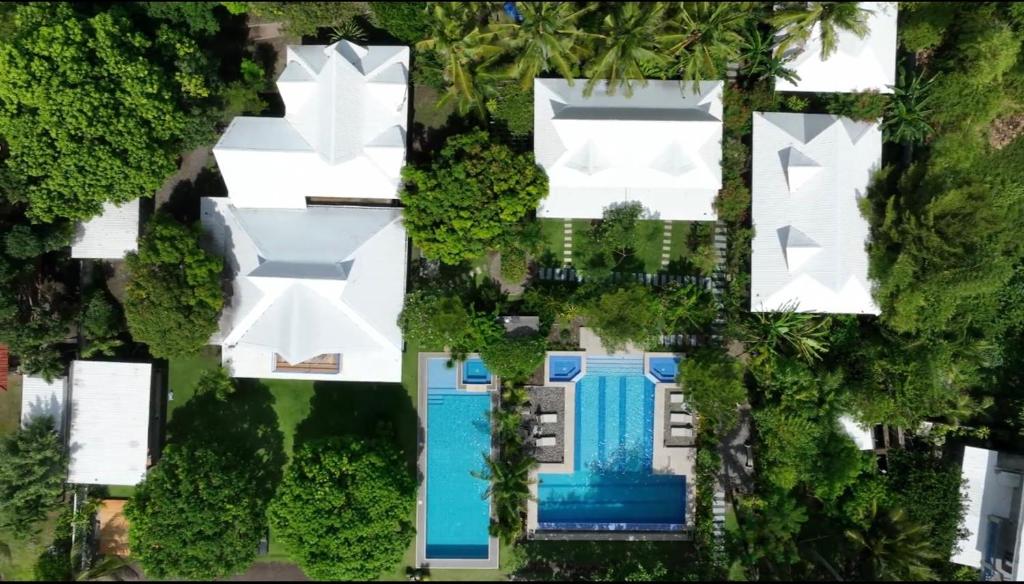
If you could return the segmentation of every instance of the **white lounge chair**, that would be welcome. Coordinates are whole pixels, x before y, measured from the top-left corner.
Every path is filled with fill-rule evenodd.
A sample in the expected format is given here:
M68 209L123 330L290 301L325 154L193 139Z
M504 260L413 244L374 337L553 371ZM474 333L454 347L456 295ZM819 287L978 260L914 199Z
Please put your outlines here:
M693 419L691 414L683 412L674 412L670 414L670 422L673 424L692 424Z
M536 439L536 446L541 447L551 447L557 445L556 436L541 436Z
M687 427L673 426L671 429L671 437L676 438L693 438L693 428Z
M680 392L670 392L670 404L683 404L683 394Z
M539 422L543 424L553 424L557 423L558 419L557 413L543 413L539 415Z

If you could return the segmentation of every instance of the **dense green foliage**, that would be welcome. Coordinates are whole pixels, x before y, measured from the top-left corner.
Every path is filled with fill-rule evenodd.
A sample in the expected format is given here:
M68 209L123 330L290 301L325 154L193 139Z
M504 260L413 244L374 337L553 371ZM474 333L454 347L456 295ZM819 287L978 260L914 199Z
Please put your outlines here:
M440 292L423 289L408 293L398 322L403 331L404 338L426 349L442 350L446 348L456 357L478 350L500 333L493 314L477 312L472 306L466 307L460 297Z
M532 133L534 125L532 84L530 89L524 89L514 84L505 83L499 85L493 98L488 102L487 107L495 120L504 124L510 134L514 136L526 136Z
M287 31L294 35L303 36L315 35L318 29L336 27L350 22L354 17L368 15L369 8L366 2L260 2L232 2L228 9L235 13L246 12L265 22L283 22Z
M370 2L369 4L375 24L379 26L404 43L413 44L423 39L427 28L427 13L425 5L420 2Z
M155 31L139 28L125 5L89 16L66 4L30 4L19 6L14 14L14 36L0 44L0 131L11 151L6 165L21 184L16 197L29 203L29 216L46 221L59 217L82 219L98 214L104 201L121 203L152 194L175 169L175 156L201 136L208 136L213 126L203 112L211 93L208 63L193 38L163 23Z
M487 343L481 350L481 355L490 371L506 382L519 382L527 380L543 363L545 352L547 348L546 340L541 336L517 336L513 337L499 336Z
M272 495L283 457L275 419L267 419L266 412L234 392L234 383L220 367L201 373L193 398L177 410L169 426L170 440L157 464L137 487L125 511L131 526L129 541L133 558L137 559L150 577L204 579L224 577L244 570L253 561L260 540L267 530L266 509ZM231 424L223 424L227 419L236 420Z
M716 349L706 348L686 357L679 365L679 383L683 390L686 401L700 417L709 431L724 434L732 430L738 419L737 408L746 401L746 389L743 383L743 368L739 362Z
M125 311L128 327L135 340L148 344L153 355L160 357L173 357L193 354L206 344L218 325L218 317L224 302L220 279L223 263L221 259L204 251L199 244L200 231L198 227L185 227L166 214L158 213L150 222L144 235L140 238L138 252L129 254L126 259L130 274L126 290Z
M384 440L363 440L345 437L310 441L296 451L269 513L276 534L307 575L315 579L330 580L362 580L375 578L401 560L414 534L412 519L415 498L416 480L410 473L402 455L391 442Z
M99 288L86 294L83 300L83 306L80 321L80 331L85 345L81 353L83 358L89 358L96 355L112 356L117 348L124 344L118 337L127 330L121 308L105 289Z
M547 193L547 179L530 154L516 153L506 146L492 141L485 131L476 131L449 138L429 168L404 167L405 186L401 196L404 206L404 224L412 240L429 257L453 264L480 257L515 233L515 228Z
M490 498L495 517L490 526L490 533L507 543L514 542L522 535L527 502L530 498L531 473L537 463L530 452L530 447L527 443L527 431L522 412L527 403L527 393L515 380L505 379L503 383L500 406L492 411L491 418L494 436L498 445L497 452L491 457L484 456L484 472L472 472L473 476L490 482L486 494Z
M35 524L43 519L47 512L56 508L63 493L67 461L63 445L54 425L54 419L47 415L33 415L26 426L10 435L0 438L0 527L9 528L14 532L29 535L33 530ZM42 404L43 409L49 408L49 404Z
M138 559L150 577L160 578L175 577L198 579L223 577L244 570L252 561L266 525L265 508L255 497L257 486L252 467L254 461L217 451L210 445L200 446L187 443L168 445L159 463L138 486L130 503L126 508L126 516L131 523L129 534L133 557Z
M634 343L642 347L652 344L655 338L664 328L663 312L658 298L649 287L639 284L626 284L604 294L594 303L584 309L588 324L600 337L604 346L609 350L621 349L628 343Z

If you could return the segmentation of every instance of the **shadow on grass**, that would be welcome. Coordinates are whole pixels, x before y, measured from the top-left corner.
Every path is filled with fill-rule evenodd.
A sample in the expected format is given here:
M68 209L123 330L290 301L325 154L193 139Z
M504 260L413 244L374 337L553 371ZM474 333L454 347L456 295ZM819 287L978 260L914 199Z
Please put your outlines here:
M415 468L417 445L418 419L410 397L401 384L375 384L332 382L314 382L314 396L310 402L310 414L296 427L295 442L296 451L307 441L344 435L375 436L379 432L386 438L392 439L405 455L411 469Z
M266 386L255 380L238 380L238 389L222 401L211 393L195 395L185 404L176 410L167 427L168 444L190 443L204 446L226 455L249 461L256 476L259 491L256 496L267 502L272 498L281 479L286 457L283 447L283 435L279 427L277 415L273 408L274 397Z

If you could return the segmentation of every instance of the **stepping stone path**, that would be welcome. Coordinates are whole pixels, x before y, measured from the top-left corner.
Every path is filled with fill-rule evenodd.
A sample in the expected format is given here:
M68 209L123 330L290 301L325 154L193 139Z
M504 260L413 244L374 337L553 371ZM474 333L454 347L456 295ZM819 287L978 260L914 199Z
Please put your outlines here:
M571 220L567 219L564 223L564 231L563 233L564 237L563 260L565 266L571 266L572 262L572 251L573 229Z
M713 503L713 523L714 535L717 541L721 544L724 534L726 507L724 490L722 488L720 481L716 481Z
M670 254L672 239L672 229L673 225L671 221L665 221L664 224L663 240L661 262L661 268L666 269L670 261Z

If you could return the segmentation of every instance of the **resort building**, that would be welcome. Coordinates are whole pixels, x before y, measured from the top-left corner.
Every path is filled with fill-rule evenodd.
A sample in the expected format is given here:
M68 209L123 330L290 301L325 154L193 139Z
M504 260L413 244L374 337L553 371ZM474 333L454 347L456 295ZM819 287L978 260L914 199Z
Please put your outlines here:
M619 93L607 95L604 84L598 84L590 97L583 96L586 80L544 79L534 79L534 144L536 159L549 176L550 194L539 203L538 216L544 218L601 218L605 208L615 204L637 201L643 204L651 219L668 220L712 221L717 218L712 204L721 187L722 81L701 81L696 91L690 82L648 80L644 86L636 85L632 97Z
M406 134L408 119L408 90L409 48L397 46L361 46L343 40L329 46L313 45L287 46L287 65L276 83L286 109L285 118L235 117L213 150L233 203L238 207L305 208L309 199L389 200L397 198L406 151Z
M222 346L222 360L234 377L317 379L341 381L400 382L402 338L396 321L404 299L407 247L400 209L394 205L404 161L408 105L408 47L362 47L342 40L330 46L288 46L288 64L277 82L287 110L284 118L236 118L213 150L229 191L228 198L205 198L201 204L201 218L214 252L223 256L232 281L232 297L223 312L219 330L210 341Z
M878 124L823 114L765 113L754 112L753 118L752 191L752 218L755 236L752 242L751 310L757 312L793 309L802 312L851 314L878 314L879 310L871 294L865 245L869 230L867 222L860 212L858 202L864 197L873 174L881 165L882 139Z
M151 415L152 365L147 363L81 361L72 361L69 378L70 388L70 429L68 437L69 464L68 483L135 486L145 475L149 460L149 422Z
M792 46L782 55L791 59L786 65L799 77L794 83L776 76L775 87L776 91L821 92L853 92L876 91L882 93L892 93L896 80L897 25L897 2L858 2L859 6L871 11L866 20L868 32L864 39L847 30L838 29L836 49L826 60L822 59L821 50L822 46L820 25L815 24L808 40L801 45Z
M71 247L71 257L78 259L103 259L114 260L123 259L127 253L137 251L137 241L140 225L139 198L120 205L104 203L102 213L86 221L78 223Z
M965 447L962 465L966 514L962 525L967 535L959 541L956 552L951 559L955 563L982 569L982 581L1024 581L1024 574L1017 560L1024 557L1024 541L1020 529L1024 522L1022 502L1022 478L1024 474L1024 456L973 447Z

